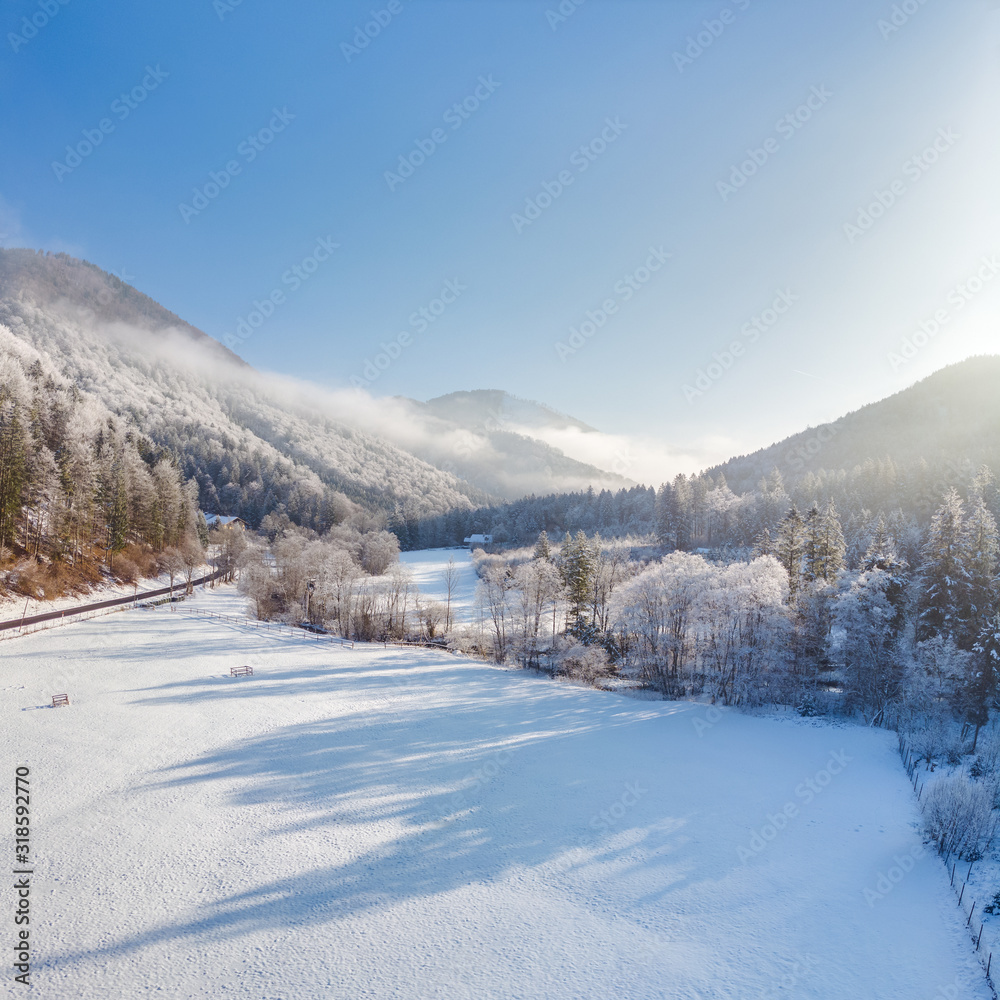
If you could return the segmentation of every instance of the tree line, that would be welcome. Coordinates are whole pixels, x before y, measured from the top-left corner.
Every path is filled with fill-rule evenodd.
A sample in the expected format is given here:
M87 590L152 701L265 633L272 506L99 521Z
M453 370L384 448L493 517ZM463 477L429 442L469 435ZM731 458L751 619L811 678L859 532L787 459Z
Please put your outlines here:
M170 562L176 573L202 564L203 518L199 536L197 484L185 479L171 456L128 427L123 421L56 373L27 346L20 352L0 355L0 589L10 592L49 596L101 581L108 572L127 580L159 571L162 562Z
M804 714L845 712L872 724L897 725L904 716L941 714L960 720L972 735L973 746L996 701L1000 682L1000 597L997 576L1000 546L996 521L989 504L993 478L983 469L966 499L952 488L943 495L917 545L910 538L907 558L888 520L879 514L858 539L845 529L834 501L802 511L792 503L772 530L762 529L753 547L734 558L719 550L688 551L670 547L655 556L635 539L604 539L580 531L554 546L543 531L533 551L525 548L477 556L480 576L481 644L484 654L564 673L579 668L593 678L630 678L674 698L703 696L728 705L790 704ZM560 667L569 650L570 669Z

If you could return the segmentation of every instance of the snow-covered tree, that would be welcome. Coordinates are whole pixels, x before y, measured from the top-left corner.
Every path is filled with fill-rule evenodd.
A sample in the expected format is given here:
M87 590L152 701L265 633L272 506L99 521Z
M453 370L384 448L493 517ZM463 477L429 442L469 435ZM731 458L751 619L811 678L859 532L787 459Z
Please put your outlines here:
M938 634L951 635L961 644L966 636L970 602L970 582L968 537L965 527L964 505L956 489L950 489L932 518L922 554L923 560L920 597L918 608L917 640L921 641Z

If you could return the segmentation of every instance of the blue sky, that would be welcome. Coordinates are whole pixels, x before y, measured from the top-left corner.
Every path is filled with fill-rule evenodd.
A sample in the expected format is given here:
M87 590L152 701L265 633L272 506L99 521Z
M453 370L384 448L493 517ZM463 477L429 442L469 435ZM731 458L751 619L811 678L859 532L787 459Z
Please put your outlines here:
M253 365L343 388L363 380L372 394L427 398L458 389L501 388L564 410L602 430L635 440L632 476L649 480L755 448L884 396L972 352L997 351L997 287L990 258L1000 252L995 103L1000 73L1000 8L991 0L646 2L575 0L372 0L362 3L183 0L161 7L18 0L5 5L0 63L6 155L0 158L0 230L4 245L66 250L113 271L215 338L253 332L230 343Z

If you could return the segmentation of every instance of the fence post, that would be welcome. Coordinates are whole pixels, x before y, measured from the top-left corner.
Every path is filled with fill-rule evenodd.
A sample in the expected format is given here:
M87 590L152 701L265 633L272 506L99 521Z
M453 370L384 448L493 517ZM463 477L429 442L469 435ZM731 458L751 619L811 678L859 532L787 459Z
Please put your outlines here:
M963 897L964 895L964 888L966 887L966 883L963 883L962 889L960 893L959 904L961 907Z

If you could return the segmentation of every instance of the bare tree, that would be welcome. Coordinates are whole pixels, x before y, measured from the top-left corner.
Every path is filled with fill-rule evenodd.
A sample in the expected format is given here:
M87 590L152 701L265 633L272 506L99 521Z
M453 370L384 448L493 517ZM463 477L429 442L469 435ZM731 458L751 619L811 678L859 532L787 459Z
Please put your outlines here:
M179 575L184 571L186 564L183 554L175 548L171 547L165 549L162 553L159 561L162 568L169 576L170 595L171 601L173 600L173 590L175 577Z
M450 631L452 622L451 615L451 606L454 590L457 583L459 571L452 554L444 571L444 579L447 595L445 622L445 632Z

